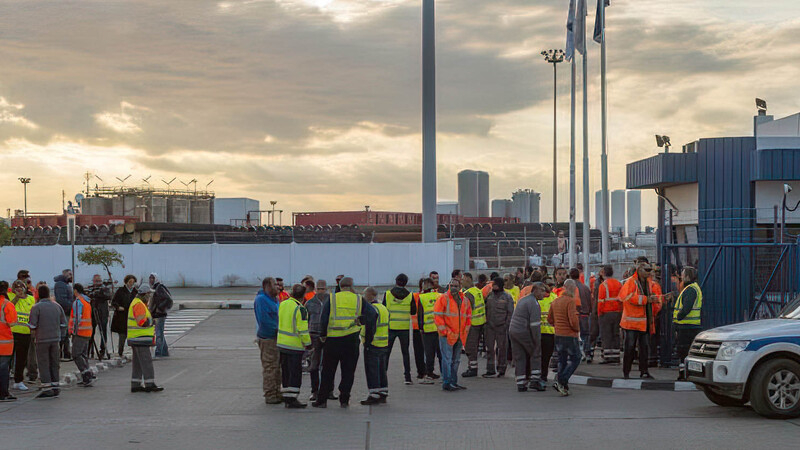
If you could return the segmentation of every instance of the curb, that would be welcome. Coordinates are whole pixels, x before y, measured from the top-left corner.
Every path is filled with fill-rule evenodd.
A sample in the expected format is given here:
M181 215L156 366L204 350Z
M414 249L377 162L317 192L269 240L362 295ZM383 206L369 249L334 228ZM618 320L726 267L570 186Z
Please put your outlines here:
M178 310L193 309L253 309L255 304L251 301L235 301L227 300L225 301L192 301L178 302Z
M617 389L638 390L670 391L681 392L698 390L693 382L657 380L626 379L616 378L594 377L579 375L573 375L569 381L570 384Z
M123 366L130 361L130 357L125 354L122 358L116 357L110 360L99 362L88 367L96 376L99 372L103 372ZM77 371L68 372L62 375L59 381L62 386L70 386L76 384L81 378L80 372L76 370Z

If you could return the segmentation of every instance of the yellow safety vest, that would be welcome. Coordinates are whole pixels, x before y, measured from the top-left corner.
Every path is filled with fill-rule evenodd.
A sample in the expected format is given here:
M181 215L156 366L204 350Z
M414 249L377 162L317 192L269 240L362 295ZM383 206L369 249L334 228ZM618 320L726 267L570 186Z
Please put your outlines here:
M424 293L419 295L420 303L420 307L422 308L423 320L423 326L422 331L426 333L436 332L437 330L434 318L434 306L439 296L442 295L437 292L430 292L428 293Z
M471 322L472 326L478 326L486 324L485 305L485 300L483 296L482 292L479 288L475 287L470 287L466 292L471 294L474 300L474 306L472 312L472 317Z
M557 298L555 294L551 292L551 295L542 299L538 301L540 306L541 312L541 334L554 334L555 332L554 326L549 324L547 320L548 314L551 307L553 301Z
M402 299L397 299L392 295L391 291L386 291L386 306L389 312L389 330L406 330L410 329L410 311L413 298L413 294L411 293L406 297Z
M127 338L129 345L133 342L135 344L152 345L155 334L155 329L151 314L145 303L137 296L131 303L128 310L127 331ZM144 326L139 326L133 312L136 304L143 304L147 320Z
M35 298L29 294L28 296L19 299L16 304L15 308L17 315L17 319L18 325L11 327L12 333L23 334L30 334L31 332L28 326L30 312L35 302ZM8 297L12 300L16 298L16 294L12 292Z
M330 315L327 333L327 337L341 337L360 332L360 325L357 324L356 320L361 314L362 300L360 296L348 291L341 291L338 293L332 293L330 299Z
M370 305L377 311L378 315L376 330L371 345L373 347L384 348L388 346L389 326L389 312L386 306L377 302ZM361 330L362 343L365 343L365 327L362 325Z
M514 301L514 305L516 306L516 304L519 299L520 289L519 287L515 285L510 289L505 291L509 293Z
M306 310L299 301L293 298L290 298L280 303L278 314L279 318L278 323L277 347L290 350L303 351L311 342L310 336L308 330L308 323Z
M673 312L673 319L675 324L692 325L701 326L701 321L702 299L703 299L702 292L698 284L695 282L684 288L677 300ZM682 297L684 292L691 288L696 290L697 297L691 310L683 320L678 320L678 315L683 305Z

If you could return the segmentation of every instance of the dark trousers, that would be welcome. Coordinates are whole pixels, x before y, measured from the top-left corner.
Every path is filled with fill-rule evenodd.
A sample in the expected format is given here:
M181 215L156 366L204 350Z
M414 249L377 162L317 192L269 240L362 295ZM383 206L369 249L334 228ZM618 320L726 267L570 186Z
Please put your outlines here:
M478 370L478 356L480 340L484 332L485 325L478 325L476 326L471 326L469 330L465 346L463 347L468 358L468 365L469 369Z
M580 330L579 335L582 342L582 352L584 356L589 357L592 349L591 342L590 343L591 327L590 319L589 315L585 315L581 314L579 317L579 322Z
M312 348L311 350L309 370L311 385L311 393L317 393L319 389L320 379L320 368L323 349L323 345L318 335L311 335Z
M121 357L123 354L127 338L127 332L122 332L118 333L118 335L119 340L118 345L118 355Z
M12 355L4 355L0 357L0 399L9 396L10 367L12 359Z
M341 379L338 387L340 394L340 401L349 401L351 389L354 381L355 371L359 357L359 347L358 340L351 336L327 338L323 348L322 363L322 370L320 384L320 388L318 394L318 399L327 399L332 391L337 368L341 365Z
M388 349L384 347L374 347L370 345L364 347L364 360L366 379L370 397L377 398L381 396L388 396L388 380L387 376L388 354Z
M422 337L425 353L425 375L432 375L434 372L435 362L435 358L439 358L439 368L441 373L441 367L442 359L438 332L423 332Z
M676 328L676 343L678 360L680 364L684 364L687 356L688 356L691 345L694 339L701 330L699 327L686 327L678 325Z
M100 352L101 356L105 356L107 345L107 341L108 335L107 331L108 327L109 312L107 306L105 308L101 307L93 307L92 316L92 341L95 341L95 331L98 330L100 338Z
M393 330L389 329L389 342L388 349L390 355L394 345L395 338L399 338L403 360L404 370L404 375L406 380L411 380L410 372L409 335L409 330Z
M33 334L31 334L31 342L29 346L28 356L27 361L27 376L29 381L35 381L38 377L38 365L37 361L36 352L35 338Z
M74 335L72 337L73 358L78 370L82 373L89 371L88 356L88 350L90 341L90 337L85 337Z
M641 374L649 373L648 368L649 334L645 331L631 330L625 329L624 332L625 337L623 359L623 375L628 376L632 367L635 352L638 344L639 370Z
M541 378L543 381L547 381L548 374L550 362L552 356L554 351L554 334L549 334L541 333L541 351L542 355L541 366Z
M603 358L609 362L618 363L620 356L620 330L619 326L621 317L621 312L607 312L599 317L600 331L603 349Z
M507 365L507 350L508 346L507 335L507 328L503 326L495 328L486 325L485 330L486 347L487 365L487 373L495 373L495 350L497 353L497 359L496 361L497 371L504 372Z
M282 387L281 394L285 400L294 398L295 399L299 396L302 380L302 370L303 352L292 353L280 351L280 360Z
M15 359L14 382L17 383L23 382L24 377L23 377L27 364L28 353L31 340L31 335L29 334L13 333L14 349Z
M131 382L132 386L140 386L143 380L145 386L155 386L153 361L149 346L140 346L131 346L132 350L132 375Z
M425 373L425 359L424 346L422 338L422 333L418 330L412 330L412 340L414 352L415 364L418 378L424 377Z
M65 359L72 359L72 357L70 347L70 341L68 337L69 336L65 336L61 339L60 344L60 352L61 356Z
M36 343L36 352L40 378L41 383L43 388L52 387L58 387L60 378L59 375L59 369L60 365L59 352L60 342L52 342L48 343Z

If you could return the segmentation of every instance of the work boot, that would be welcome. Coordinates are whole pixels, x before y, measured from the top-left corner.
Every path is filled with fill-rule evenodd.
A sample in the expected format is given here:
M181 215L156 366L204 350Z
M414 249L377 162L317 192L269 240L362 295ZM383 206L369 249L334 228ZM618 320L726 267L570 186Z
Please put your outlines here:
M349 399L344 399L340 398L339 403L340 401L340 407L343 408L348 408L349 406Z
M17 397L14 396L10 394L9 395L2 397L0 397L0 402L12 402L17 400Z
M388 394L385 394L381 393L380 396L380 403L387 403Z
M460 375L464 378L475 377L478 375L478 370L475 368L470 368L463 373Z
M149 393L152 392L161 392L165 389L163 387L152 384L153 385L149 385L145 386L144 391Z
M459 390L466 390L468 389L464 386L459 384L452 384L452 388L453 387Z
M419 372L416 376L417 379L420 380L424 378L425 376L425 374L420 374Z
M505 375L505 369L502 369L498 371L497 377L500 378L504 377Z
M439 375L435 373L432 373L428 375L433 379L436 380L440 378L440 375Z
M429 376L426 376L421 382L420 380L420 384L429 385L430 385L434 384L434 380Z
M42 392L38 394L35 398L40 399L46 399L58 397L54 390L50 389L52 390L47 390Z
M313 402L317 400L317 394L316 392L312 392L309 398L310 403L311 402Z
M360 404L363 405L367 406L382 403L381 399L382 398L378 397L369 396L367 399L360 401Z
M312 407L317 408L327 408L327 400L318 398L319 399L315 400L312 404Z
M413 383L413 382L410 376L408 378L407 376L404 382L405 385L412 385Z
M496 376L498 374L493 370L489 371L488 371L481 376L484 378L491 378Z
M528 388L526 385L522 384L517 384L518 392L525 392L529 389Z
M531 381L530 381L528 386L530 390L535 390L540 392L542 391L546 391L546 384L544 381L540 380L533 380Z
M299 402L297 398L292 397L290 398L284 398L285 408L292 409L299 409L306 408L308 404Z
M279 398L265 398L265 403L271 405L283 403L283 400Z
M331 400L334 401L339 399L332 391L328 396L327 400Z

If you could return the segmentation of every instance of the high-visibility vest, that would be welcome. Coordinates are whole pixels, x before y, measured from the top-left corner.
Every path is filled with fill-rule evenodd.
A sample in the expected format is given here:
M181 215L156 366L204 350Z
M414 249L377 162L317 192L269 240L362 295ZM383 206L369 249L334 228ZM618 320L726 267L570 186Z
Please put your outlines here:
M348 291L341 291L339 292L330 294L330 316L328 324L327 337L341 337L360 332L360 327L355 320L361 315L362 300L360 296Z
M623 306L619 296L622 285L617 279L610 278L602 282L599 287L597 305L598 314L601 315L612 312L618 312L622 311Z
M91 337L92 333L91 304L85 297L79 294L73 303L70 314L68 326L68 330L70 334L77 335L83 337ZM78 318L77 331L75 327L76 315L76 310L80 310L80 317Z
M553 302L557 297L554 293L551 292L550 296L544 298L538 301L540 306L541 314L541 334L554 334L555 332L554 326L549 324L547 320L548 315L550 309Z
M426 293L420 294L420 305L423 316L423 327L422 331L426 333L436 332L437 330L434 318L434 306L440 294L435 292Z
M8 356L13 354L13 345L14 347L13 334L9 324L16 322L16 310L14 305L4 297L0 295L0 356Z
M370 346L374 347L383 348L388 347L389 331L389 310L382 304L377 302L371 304L378 314L378 319L376 325L376 331ZM361 331L362 343L365 343L365 327L361 326Z
M17 322L20 324L11 328L13 333L22 334L29 334L31 333L28 323L31 309L35 303L34 297L30 295L26 296L26 297L18 299L16 303L15 308L17 315ZM16 293L11 293L10 295L12 299L16 297Z
M151 314L146 305L138 296L131 303L128 310L127 331L127 339L129 344L153 345L155 337L155 329ZM136 316L134 310L138 304L142 307L137 309L145 313ZM139 323L145 317L144 325L140 326Z
M683 289L676 302L673 312L673 319L675 324L692 325L701 326L702 292L700 286L695 282ZM696 289L696 299L691 310L684 319L678 321L678 315L683 306L683 295L689 288Z
M648 319L647 312L648 301L639 282L639 277L635 275L626 280L619 295L623 303L623 311L620 323L620 327L627 330L645 331L649 328L650 334L655 334L655 325L654 320L661 308L660 302L655 302L651 304L652 313ZM662 294L660 286L648 277L647 281L649 294L660 298Z
M519 299L520 289L519 287L515 285L510 289L505 290L506 292L510 294L514 302L515 307L517 305L516 304Z
M419 299L420 293L414 293L412 299L416 307L416 312L410 315L411 324L412 330L419 330L417 314L419 314L420 304Z
M472 326L478 326L486 324L485 300L481 290L474 286L465 291L472 295L474 302L474 306L472 312Z
M396 299L390 291L386 291L386 306L389 312L389 330L408 330L410 327L410 310L413 297L411 293L403 299Z
M277 347L290 350L303 351L311 342L310 336L308 330L308 316L302 304L296 299L290 298L280 303L278 314L278 324Z

